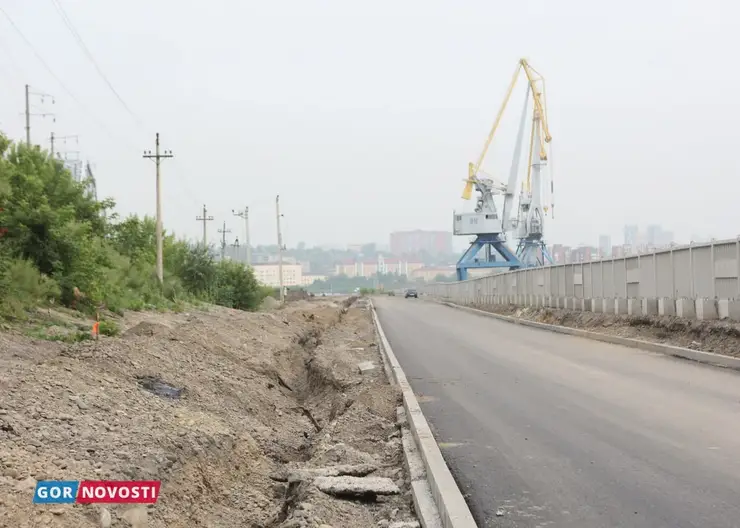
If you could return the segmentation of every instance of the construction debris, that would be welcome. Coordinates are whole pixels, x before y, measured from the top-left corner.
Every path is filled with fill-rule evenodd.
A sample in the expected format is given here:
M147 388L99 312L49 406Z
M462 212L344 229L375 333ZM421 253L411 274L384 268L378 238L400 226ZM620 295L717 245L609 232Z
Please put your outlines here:
M289 483L305 481L309 481L319 477L352 476L365 476L377 470L377 466L372 464L362 464L360 465L340 465L331 467L313 468L306 468L293 471L288 474L285 481Z
M371 496L400 494L400 489L390 478L376 477L360 477L342 476L340 477L317 477L314 481L315 486L324 493L341 497L366 497Z
M366 374L375 370L376 366L373 362L369 361L364 361L360 363L359 362L358 367L360 374Z

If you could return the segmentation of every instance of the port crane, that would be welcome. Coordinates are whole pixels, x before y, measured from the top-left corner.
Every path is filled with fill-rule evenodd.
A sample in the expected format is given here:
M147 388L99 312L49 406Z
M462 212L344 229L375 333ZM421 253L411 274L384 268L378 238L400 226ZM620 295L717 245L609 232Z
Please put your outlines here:
M463 199L470 200L474 189L479 193L474 213L454 213L453 231L455 235L475 235L474 240L458 262L456 267L458 280L467 280L468 270L485 268L512 269L542 265L551 260L543 239L544 221L549 209L547 205L543 205L543 171L548 159L547 147L551 140L547 119L543 77L531 67L526 59L521 59L518 63L501 106L477 162L469 164L468 175L462 195ZM528 85L508 180L505 184L482 172L481 167L496 133L517 81L524 70ZM522 183L516 217L513 212L530 98L533 104L532 119L526 181ZM519 240L517 251L513 252L507 244L507 232L513 232ZM503 204L500 212L495 201L497 196L503 196Z

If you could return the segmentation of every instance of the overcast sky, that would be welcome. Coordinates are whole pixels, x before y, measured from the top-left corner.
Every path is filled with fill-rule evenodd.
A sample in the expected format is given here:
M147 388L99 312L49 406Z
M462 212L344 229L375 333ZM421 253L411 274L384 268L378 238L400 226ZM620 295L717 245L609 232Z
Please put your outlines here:
M59 149L79 150L94 163L101 195L115 197L120 213L154 214L154 165L141 157L143 149L152 149L156 130L176 158L163 162L165 226L189 237L200 237L201 225L195 221L204 202L217 220L208 224L211 240L223 221L243 240L243 226L230 210L250 206L253 244L275 242L274 195L281 194L286 243L331 244L387 242L389 231L418 228L451 230L451 211L473 205L459 199L468 164L478 155L519 57L526 57L546 77L555 169L556 217L546 228L549 242L596 244L599 233L611 234L618 243L624 223L659 223L687 242L692 233L722 238L740 235L740 164L736 153L740 112L737 94L740 4L729 0L519 1L471 0L282 1L58 0L86 45L132 113L118 101L75 40L51 0L0 0L2 6L64 86L54 77L0 12L0 129L17 139L23 138L24 84L54 95L55 103L32 96L34 112L54 112L57 119L32 117L33 141L48 146L47 135L79 135L79 145L69 143ZM503 126L485 168L490 174L506 173L516 127ZM508 109L514 122L521 106L518 101Z

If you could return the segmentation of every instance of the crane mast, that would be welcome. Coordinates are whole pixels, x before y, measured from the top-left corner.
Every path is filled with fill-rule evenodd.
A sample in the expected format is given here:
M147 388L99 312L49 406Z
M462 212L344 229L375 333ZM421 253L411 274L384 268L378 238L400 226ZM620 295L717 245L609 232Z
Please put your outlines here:
M542 238L547 205L543 205L542 178L542 169L548 158L546 148L551 139L547 121L544 93L544 79L529 64L525 59L520 59L501 106L477 162L469 164L468 175L462 195L463 199L470 200L474 189L478 193L474 213L454 213L453 231L455 235L474 235L475 239L457 263L457 280L466 280L470 269L491 268L501 268L516 269L520 267L542 265L546 261L551 261ZM522 70L527 77L528 85L508 181L506 185L483 173L481 168ZM517 214L514 219L514 204L529 104L533 100L533 114L528 157L526 185L522 186ZM507 232L512 232L520 240L516 254L506 244ZM495 199L503 195L503 205L500 212Z
M531 267L552 264L552 260L543 238L546 217L550 208L544 201L546 187L545 180L548 158L547 148L552 139L549 131L544 96L544 78L535 71L526 61L522 60L521 64L527 76L529 87L528 93L532 94L534 104L532 120L526 182L520 195L517 223L517 237L519 241L516 254L525 267ZM552 180L550 176L550 187L552 190Z

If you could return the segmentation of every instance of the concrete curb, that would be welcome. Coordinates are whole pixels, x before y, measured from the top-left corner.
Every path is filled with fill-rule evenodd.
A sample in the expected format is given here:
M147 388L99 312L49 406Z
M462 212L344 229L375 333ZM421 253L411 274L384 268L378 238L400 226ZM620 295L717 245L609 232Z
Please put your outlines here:
M716 366L740 370L740 358L737 358L675 346L662 344L648 341L605 334L557 325L552 325L494 313L449 302L436 300L433 302L464 311L497 319L511 323L594 340L654 352Z
M381 354L386 370L391 372L390 380L401 388L406 416L412 434L424 464L427 479L444 528L477 528L475 521L443 457L415 395L383 331L374 306L371 304L372 315L379 338Z

